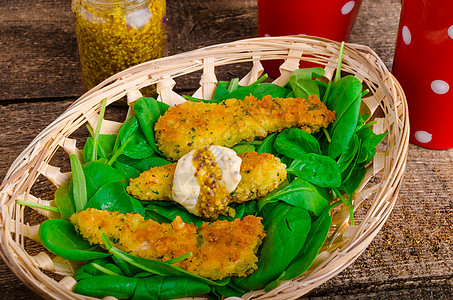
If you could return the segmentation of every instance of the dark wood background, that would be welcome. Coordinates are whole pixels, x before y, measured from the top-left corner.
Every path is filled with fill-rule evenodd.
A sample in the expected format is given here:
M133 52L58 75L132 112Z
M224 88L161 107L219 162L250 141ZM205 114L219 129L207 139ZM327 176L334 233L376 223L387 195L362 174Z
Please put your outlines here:
M343 272L306 296L313 299L451 299L453 294L453 183L453 150L435 151L411 145L406 173L398 201L387 223L361 257ZM70 8L70 0L1 0L0 8L0 178L4 177L9 166L33 138L85 91L81 79L74 25ZM167 15L169 50L170 55L205 46L257 36L257 25L256 0L167 0ZM371 46L391 70L392 61L401 4L400 0L364 0L360 13L349 41ZM0 299L40 299L31 291L0 260ZM198 82L189 80L176 87L182 90L192 90ZM240 68L228 71L228 76L242 76L246 70Z

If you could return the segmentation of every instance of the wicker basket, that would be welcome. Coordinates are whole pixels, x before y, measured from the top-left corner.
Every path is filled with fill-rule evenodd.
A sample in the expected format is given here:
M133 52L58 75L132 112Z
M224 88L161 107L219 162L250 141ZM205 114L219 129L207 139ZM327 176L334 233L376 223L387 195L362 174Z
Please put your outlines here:
M80 155L75 139L69 138L75 131L88 123L95 128L102 99L107 98L107 106L126 96L129 104L141 97L140 88L155 84L158 92L158 99L172 105L186 101L172 90L175 85L174 79L201 70L200 87L193 96L211 99L217 84L215 69L219 66L248 62L252 67L250 71L240 82L243 86L252 83L263 73L262 60L285 59L280 68L281 76L273 82L281 85L288 79L291 72L298 68L300 60L306 60L324 66L327 78L331 79L335 71L340 47L338 43L323 39L304 36L257 38L217 45L148 62L126 70L108 79L79 98L58 118L42 131L13 163L2 184L0 194L0 241L2 258L24 283L45 298L62 299L88 299L71 291L74 281L71 276L77 265L58 257L51 256L44 250L38 254L27 251L25 244L28 239L37 240L38 225L31 226L29 209L15 203L16 199L22 199L51 206L51 201L43 200L30 192L32 186L42 174L57 187L69 179L70 174L61 172L61 166L51 166L51 161L57 150ZM284 283L270 292L254 291L244 295L243 299L293 299L299 297L333 277L357 259L377 234L389 216L396 201L408 153L409 126L406 100L401 87L372 50L364 46L346 44L343 60L342 70L359 78L372 91L363 100L362 109L376 116L377 123L372 127L375 133L390 132L371 163L367 168L364 181L355 195L354 208L358 214L357 225L350 226L347 209L338 209L333 215L333 225L327 241L310 270L298 278ZM121 126L120 122L103 120L101 133L116 133ZM56 217L51 213L37 208L36 212L47 217Z

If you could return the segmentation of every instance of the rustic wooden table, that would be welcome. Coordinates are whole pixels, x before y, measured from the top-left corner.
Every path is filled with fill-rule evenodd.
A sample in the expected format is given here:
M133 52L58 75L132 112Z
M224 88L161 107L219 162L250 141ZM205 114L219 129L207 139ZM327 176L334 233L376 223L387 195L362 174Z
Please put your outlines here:
M390 218L379 234L359 259L339 275L311 292L307 297L312 298L359 299L450 299L453 294L453 186L451 178L453 174L453 150L439 151L429 150L411 144L405 177L398 201ZM81 79L74 26L70 8L70 0L1 0L0 8L0 178L4 177L10 165L31 140L85 91ZM220 1L204 0L168 0L167 6L169 53L174 54L208 45L256 36L257 32L256 0L224 0ZM401 1L397 0L365 0L349 41L371 46L391 69ZM40 299L30 290L0 261L0 299ZM188 90L194 89L196 82L183 82L178 88ZM230 76L244 76L245 69L228 70Z

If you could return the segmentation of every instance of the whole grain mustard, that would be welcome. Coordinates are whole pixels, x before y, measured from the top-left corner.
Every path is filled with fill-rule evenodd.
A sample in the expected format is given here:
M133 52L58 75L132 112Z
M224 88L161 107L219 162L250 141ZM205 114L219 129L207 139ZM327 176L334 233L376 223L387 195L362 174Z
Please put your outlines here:
M84 84L90 89L109 77L123 70L135 65L164 56L166 52L167 44L165 24L165 16L166 4L165 0L73 0L72 7L75 18L75 24Z

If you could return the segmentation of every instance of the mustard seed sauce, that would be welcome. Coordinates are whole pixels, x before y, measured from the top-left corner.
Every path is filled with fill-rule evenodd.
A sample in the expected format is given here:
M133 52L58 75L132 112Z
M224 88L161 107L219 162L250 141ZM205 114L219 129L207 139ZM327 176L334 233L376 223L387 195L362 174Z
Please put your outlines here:
M196 171L194 175L195 176L200 187L200 192L197 203L197 208L203 218L210 219L217 219L219 214L224 214L229 201L229 194L222 180L222 171L216 162L214 154L208 150L208 147L203 147L196 150L193 156L193 160L192 161Z
M165 10L166 6L166 0L73 0L72 9L75 16L75 23L84 82L89 89L95 86L107 78L125 69L143 62L161 57L165 54L166 48Z

